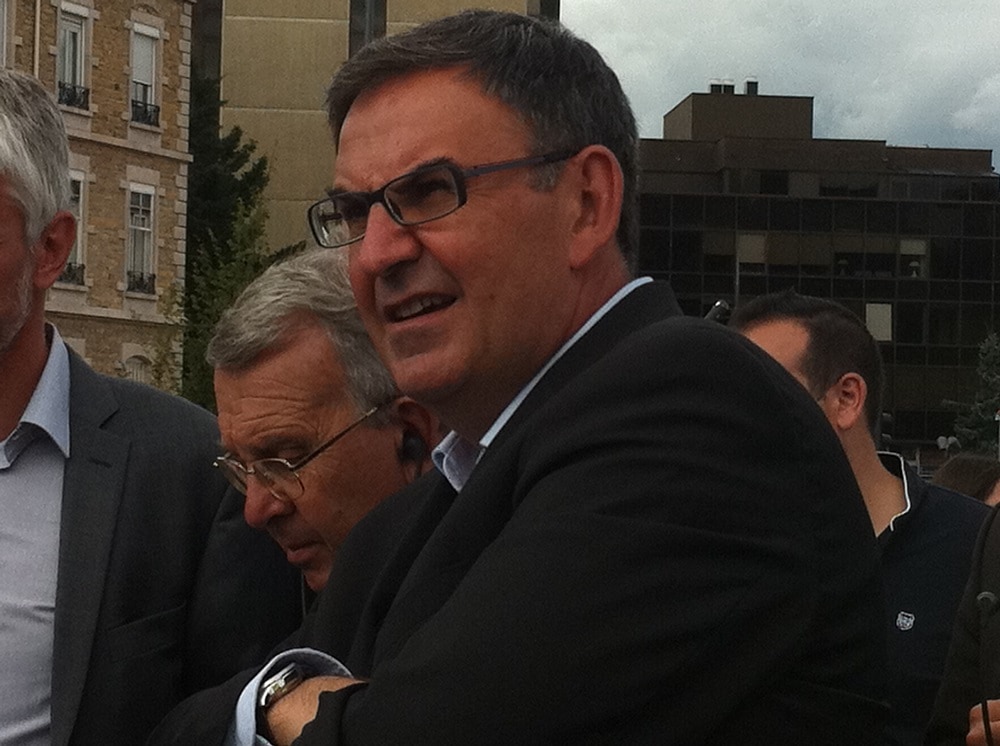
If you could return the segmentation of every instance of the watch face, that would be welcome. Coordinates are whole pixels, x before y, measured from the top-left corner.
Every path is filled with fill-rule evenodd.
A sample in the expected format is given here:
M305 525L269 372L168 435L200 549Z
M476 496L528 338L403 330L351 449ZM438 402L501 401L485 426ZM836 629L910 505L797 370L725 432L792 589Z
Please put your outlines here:
M298 664L293 662L282 668L274 675L265 680L260 689L258 704L260 708L268 708L281 698L290 692L305 679L303 670Z

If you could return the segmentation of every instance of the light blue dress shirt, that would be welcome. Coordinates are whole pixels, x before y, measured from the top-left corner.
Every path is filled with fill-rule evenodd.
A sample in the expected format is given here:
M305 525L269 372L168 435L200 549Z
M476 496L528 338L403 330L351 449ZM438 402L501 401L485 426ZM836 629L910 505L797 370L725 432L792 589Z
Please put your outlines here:
M0 742L6 746L48 746L51 721L50 700L60 519L64 466L70 451L69 420L69 357L64 343L55 329L49 326L51 343L46 365L26 408L13 432L0 445L0 625Z

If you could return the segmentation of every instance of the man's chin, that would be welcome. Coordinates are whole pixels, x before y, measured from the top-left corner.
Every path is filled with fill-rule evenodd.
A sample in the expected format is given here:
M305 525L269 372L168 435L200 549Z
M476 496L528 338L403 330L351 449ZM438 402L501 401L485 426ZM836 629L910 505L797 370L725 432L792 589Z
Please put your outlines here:
M330 572L330 568L327 564L325 567L306 567L302 568L303 577L307 586L314 592L318 593L322 591L328 580Z

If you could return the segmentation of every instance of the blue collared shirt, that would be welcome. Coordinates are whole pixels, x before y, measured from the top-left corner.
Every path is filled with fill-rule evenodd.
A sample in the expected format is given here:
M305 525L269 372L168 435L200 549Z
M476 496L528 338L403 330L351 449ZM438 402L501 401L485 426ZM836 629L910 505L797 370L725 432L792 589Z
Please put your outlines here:
M59 535L64 466L70 451L69 416L69 357L64 343L55 329L49 326L51 343L46 365L24 412L12 433L0 445L0 502L3 518L0 524L0 616L4 620L5 632L0 641L0 693L0 743L22 746L42 746L50 743L50 707Z

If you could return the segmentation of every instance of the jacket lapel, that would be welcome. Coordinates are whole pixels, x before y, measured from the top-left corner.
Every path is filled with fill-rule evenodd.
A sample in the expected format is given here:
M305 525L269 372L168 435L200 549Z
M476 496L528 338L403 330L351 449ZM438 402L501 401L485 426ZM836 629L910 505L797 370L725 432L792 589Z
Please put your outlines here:
M482 552L496 537L510 518L514 508L510 496L517 477L511 465L518 449L516 434L527 419L578 374L603 356L628 335L664 318L681 314L668 284L650 283L637 288L622 300L564 354L539 382L491 444L456 499L444 477L439 477L438 490L450 494L448 509L412 563L379 630L374 656L375 663L393 656L417 627L441 608Z
M52 709L52 746L65 746L69 741L86 681L119 507L124 488L129 446L127 441L101 428L119 408L110 386L91 370L74 353L70 352L70 456L65 465L61 514L54 636L51 711Z

